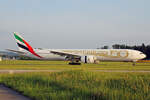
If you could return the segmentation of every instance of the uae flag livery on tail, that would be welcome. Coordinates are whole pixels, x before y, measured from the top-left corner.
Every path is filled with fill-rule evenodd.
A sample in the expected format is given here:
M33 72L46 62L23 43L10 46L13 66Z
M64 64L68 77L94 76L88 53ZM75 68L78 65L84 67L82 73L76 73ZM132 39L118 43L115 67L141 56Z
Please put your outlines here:
M17 44L19 47L20 48L24 50L26 50L33 54L33 55L37 57L42 58L42 57L35 53L35 52L31 46L21 37L18 33L14 32L14 35L17 42Z

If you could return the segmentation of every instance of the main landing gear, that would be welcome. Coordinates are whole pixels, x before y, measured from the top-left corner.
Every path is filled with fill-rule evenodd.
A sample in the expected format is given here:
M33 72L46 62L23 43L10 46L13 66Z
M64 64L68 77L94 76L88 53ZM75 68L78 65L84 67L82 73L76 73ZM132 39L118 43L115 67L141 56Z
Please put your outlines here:
M69 65L81 65L81 63L70 62Z
M71 60L73 61L69 62L69 65L80 65L82 64L78 61Z

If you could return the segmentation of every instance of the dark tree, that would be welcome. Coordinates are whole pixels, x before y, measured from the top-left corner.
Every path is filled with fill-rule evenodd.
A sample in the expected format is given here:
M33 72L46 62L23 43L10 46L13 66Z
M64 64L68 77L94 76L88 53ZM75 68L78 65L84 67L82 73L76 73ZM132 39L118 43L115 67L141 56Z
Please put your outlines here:
M101 47L101 49L108 49L110 47L108 46L105 46Z

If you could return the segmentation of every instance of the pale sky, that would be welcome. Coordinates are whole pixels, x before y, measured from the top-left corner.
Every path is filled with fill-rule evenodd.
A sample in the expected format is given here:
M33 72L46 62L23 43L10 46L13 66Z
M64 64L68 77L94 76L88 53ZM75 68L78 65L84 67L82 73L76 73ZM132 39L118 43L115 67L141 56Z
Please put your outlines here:
M25 39L25 40L29 42L32 47L37 48L52 48L61 49L68 48L72 49L77 48L81 49L85 48L91 48L91 49L99 47L106 45L110 45L118 43L121 44L135 45L139 45L143 43L150 44L150 8L149 3L150 5L150 0L0 0L0 51L8 48L13 49L17 49L17 47L12 32L19 32Z

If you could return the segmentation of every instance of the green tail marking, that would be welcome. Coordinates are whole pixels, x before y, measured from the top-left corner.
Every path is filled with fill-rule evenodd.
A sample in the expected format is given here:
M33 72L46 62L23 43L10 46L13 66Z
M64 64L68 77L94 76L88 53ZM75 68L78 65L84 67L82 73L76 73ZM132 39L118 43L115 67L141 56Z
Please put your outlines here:
M18 35L14 34L15 38L21 42L24 43L23 39L21 39Z

